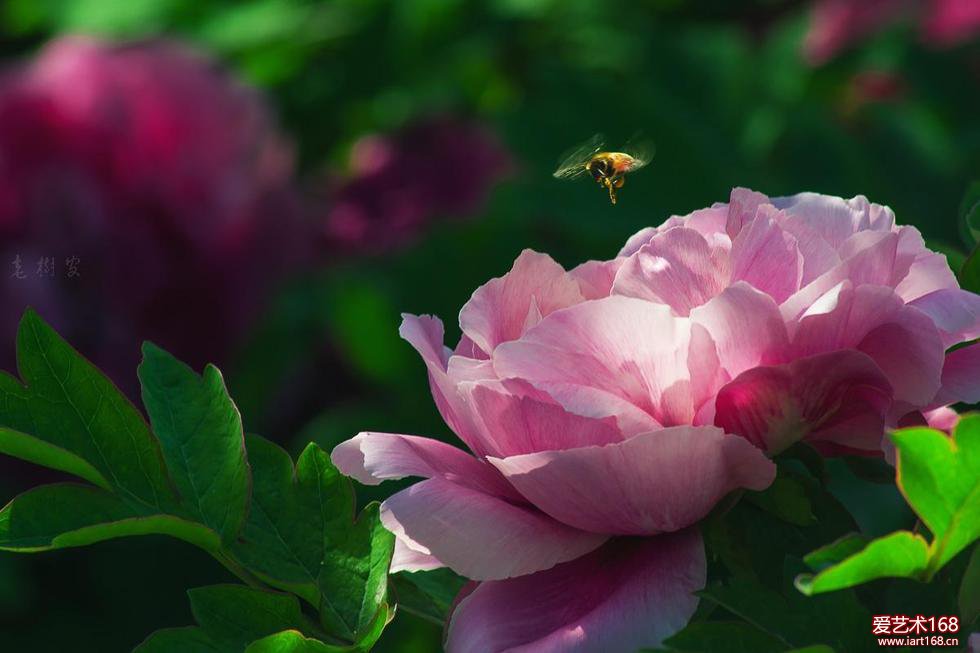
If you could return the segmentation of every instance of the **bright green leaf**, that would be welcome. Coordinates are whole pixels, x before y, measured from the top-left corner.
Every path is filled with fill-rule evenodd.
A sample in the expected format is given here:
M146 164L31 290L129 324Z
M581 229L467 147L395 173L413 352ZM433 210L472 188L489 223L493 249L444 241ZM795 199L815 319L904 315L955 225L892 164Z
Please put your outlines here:
M184 540L208 550L215 550L219 544L214 533L202 525L173 516L140 509L102 489L77 484L65 483L41 486L30 490L13 499L0 513L0 549L22 552L33 552L86 545L116 537L151 534L164 534Z
M898 484L910 506L928 527L934 536L930 549L929 574L933 573L980 536L980 415L968 415L961 418L950 438L940 431L924 428L901 429L891 436L897 448L898 465Z
M171 628L159 630L150 635L147 639L134 649L132 653L234 653L234 649L217 644L203 629L195 627L186 627L182 628Z
M922 537L906 531L900 531L873 541L862 550L850 556L816 575L802 575L797 578L796 583L798 589L805 594L810 595L850 587L883 577L916 577L924 573L927 567L929 546Z
M353 650L349 647L342 647L326 644L318 640L305 637L302 633L294 630L289 630L274 634L253 642L245 649L245 653L342 653Z
M143 348L144 357L138 371L144 401L155 435L159 438L164 458L183 501L193 516L216 531L226 543L237 536L244 523L248 506L250 481L240 414L228 394L221 373L210 364L201 376L160 348L146 342Z
M857 533L851 533L831 543L804 556L804 561L808 566L816 571L820 571L827 567L840 562L864 549L868 543L868 539Z
M132 502L163 510L172 507L175 500L159 446L139 412L108 379L62 339L32 311L28 309L21 321L17 336L17 360L23 383L8 374L0 374L0 426L32 437L64 450L85 462L98 473L93 475L88 467L55 455L56 468L75 473L99 485L108 485ZM53 451L30 447L23 441L17 446L10 446L8 432L8 444L3 450L13 453L25 453L28 460L44 462L52 459Z
M257 436L248 436L248 447L253 473L253 498L252 507L242 538L232 546L235 557L264 581L276 587L297 593L320 610L322 623L329 633L347 641L358 642L371 631L385 602L387 587L387 573L393 548L393 536L380 525L377 504L367 507L355 522L353 491L348 480L338 472L322 449L312 444L302 453L294 469L288 455L279 447Z

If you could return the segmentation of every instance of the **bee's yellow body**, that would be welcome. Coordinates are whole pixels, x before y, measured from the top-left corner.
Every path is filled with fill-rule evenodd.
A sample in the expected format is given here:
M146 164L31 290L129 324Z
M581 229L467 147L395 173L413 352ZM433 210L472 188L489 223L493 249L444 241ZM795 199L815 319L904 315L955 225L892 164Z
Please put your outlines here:
M598 135L566 156L559 167L554 173L554 177L562 179L577 177L587 173L601 186L607 189L611 203L615 204L617 200L616 191L625 185L625 175L646 165L652 157L652 146L643 148L642 152L635 148L632 153L608 151L602 151L602 138Z

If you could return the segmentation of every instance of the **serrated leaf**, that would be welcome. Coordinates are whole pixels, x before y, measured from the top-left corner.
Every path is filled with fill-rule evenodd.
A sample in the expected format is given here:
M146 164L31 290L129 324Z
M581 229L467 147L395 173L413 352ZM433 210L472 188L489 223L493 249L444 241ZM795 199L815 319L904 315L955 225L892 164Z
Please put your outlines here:
M980 545L976 545L972 553L967 568L963 575L958 594L958 605L962 619L965 624L973 623L980 615Z
M0 549L22 552L34 552L86 545L116 537L151 534L161 534L179 538L208 550L214 550L220 545L214 533L202 525L173 516L142 509L102 489L78 484L66 483L40 486L17 496L0 511Z
M195 627L185 627L183 628L171 628L159 630L153 633L143 642L134 649L132 653L233 653L233 649L218 644L211 639L203 629Z
M780 639L744 622L727 621L729 622L698 622L689 624L686 628L664 641L663 646L665 650L681 653L781 653L786 650L786 644Z
M111 488L132 502L163 510L172 508L176 499L164 465L160 448L139 412L108 379L62 339L32 311L28 310L22 318L17 335L17 358L22 382L7 374L0 374L0 426L7 430L5 451L42 464L53 462L55 468L74 473L98 485ZM61 456L49 447L31 446L30 437L72 454L72 459ZM15 447L10 445L10 431L25 435Z
M915 578L925 573L929 558L929 545L922 537L906 531L900 531L872 541L866 547L814 576L803 574L796 579L796 587L807 596L853 586L884 577L906 577Z
M397 603L399 607L441 625L445 623L455 599L467 580L446 567L428 571L400 572L390 577L397 595Z
M924 428L904 429L891 434L897 450L899 487L911 507L928 527L934 537L930 547L929 572L933 573L980 536L980 415L968 415L961 418L950 438L940 431Z
M197 622L215 642L241 651L253 641L284 630L301 630L305 625L298 598L289 594L254 589L245 586L228 584L198 588L188 591L192 612Z
M231 547L236 559L270 585L296 593L320 610L322 622L328 633L350 642L357 642L371 630L385 602L388 569L393 548L393 536L380 525L376 505L368 506L354 522L354 495L350 482L334 468L326 453L313 444L303 452L294 468L286 451L257 436L247 436L248 448L253 471L253 496L252 507L242 538Z
M250 479L241 420L238 410L228 394L220 372L209 364L201 376L166 352L147 342L142 349L144 357L138 371L144 404L148 412L155 435L159 438L164 458L183 503L194 517L210 527L226 542L238 535L245 522L250 490Z

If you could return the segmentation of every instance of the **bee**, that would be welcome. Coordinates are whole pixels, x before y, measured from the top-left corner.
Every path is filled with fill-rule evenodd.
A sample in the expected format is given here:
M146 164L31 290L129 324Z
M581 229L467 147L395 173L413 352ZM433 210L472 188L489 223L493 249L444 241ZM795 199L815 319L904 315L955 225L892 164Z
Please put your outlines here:
M601 186L607 189L611 203L616 204L617 199L616 192L625 185L625 175L641 168L649 163L654 153L653 144L633 137L621 151L604 151L604 137L598 133L590 139L567 153L562 159L560 164L552 175L559 179L572 179L588 174Z

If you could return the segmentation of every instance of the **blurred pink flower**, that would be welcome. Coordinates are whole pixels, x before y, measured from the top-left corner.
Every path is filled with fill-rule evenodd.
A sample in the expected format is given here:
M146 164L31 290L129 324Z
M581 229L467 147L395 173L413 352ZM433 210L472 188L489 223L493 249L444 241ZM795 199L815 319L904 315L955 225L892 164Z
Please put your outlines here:
M332 458L341 471L367 484L414 475L427 478L383 502L382 521L398 537L393 571L448 567L478 582L461 596L447 630L447 650L626 650L654 646L684 626L697 604L691 593L704 583L705 559L694 525L727 493L738 488L765 489L775 476L768 457L803 439L827 453L880 454L884 430L903 421L951 422L949 402L980 400L980 347L943 351L980 335L980 297L959 289L943 257L926 249L915 228L895 226L892 211L859 197L849 200L807 193L776 199L738 188L728 202L637 232L613 260L587 262L567 272L546 255L524 251L507 274L478 288L460 313L461 340L453 351L443 346L443 325L433 317L405 316L400 332L425 360L433 397L445 421L472 453L422 437L365 432L336 447Z
M327 246L343 252L383 251L410 241L429 223L437 218L465 216L478 210L492 188L508 171L511 159L493 134L475 123L449 117L437 117L416 122L390 136L374 135L363 138L352 147L350 162L351 176L331 191L326 198L330 205L326 211L322 229Z
M980 30L980 4L974 0L816 0L813 5L810 27L804 42L804 53L811 63L817 65L825 62L847 47L892 23L904 17L918 22L923 40L934 46L949 47L970 39Z
M12 342L11 331L26 302L57 306L49 315L55 324L117 377L132 378L140 339L152 338L194 364L222 356L240 335L272 282L301 256L303 235L291 186L293 153L274 125L260 97L201 56L176 43L158 42L117 45L71 36L51 43L26 65L7 71L0 79L0 232L3 238L5 314L3 342ZM33 278L40 259L52 259L54 273L27 283L8 274L17 255L24 263L24 272ZM76 259L78 276L68 277L68 259Z

